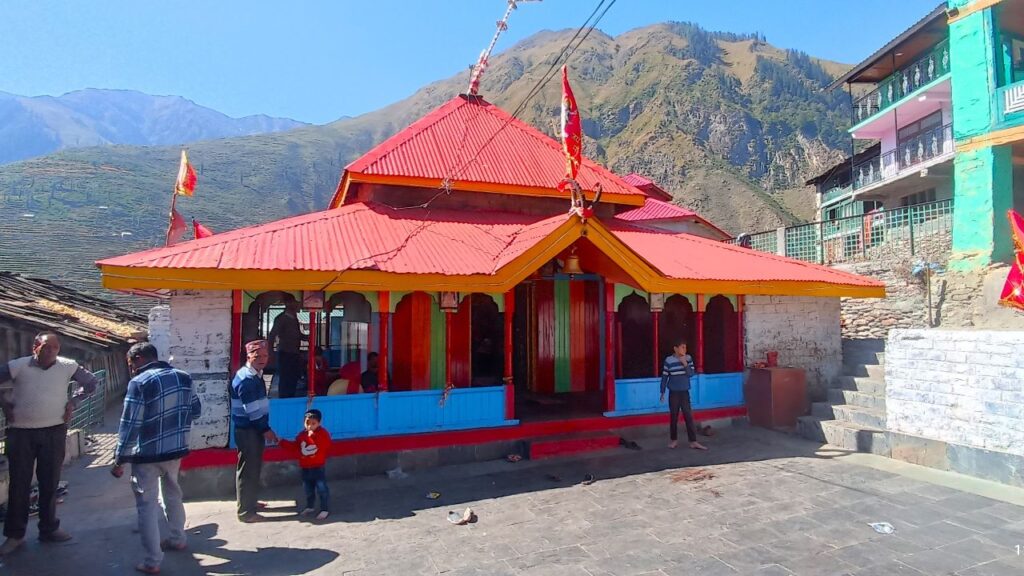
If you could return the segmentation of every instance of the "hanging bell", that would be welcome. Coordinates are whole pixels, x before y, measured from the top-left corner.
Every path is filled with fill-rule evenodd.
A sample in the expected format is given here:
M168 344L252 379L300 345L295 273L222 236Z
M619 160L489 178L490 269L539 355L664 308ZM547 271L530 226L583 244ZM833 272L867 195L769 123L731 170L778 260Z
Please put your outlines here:
M576 252L575 245L566 259L564 267L562 271L563 274L574 275L579 275L584 274L583 270L580 267L579 258Z

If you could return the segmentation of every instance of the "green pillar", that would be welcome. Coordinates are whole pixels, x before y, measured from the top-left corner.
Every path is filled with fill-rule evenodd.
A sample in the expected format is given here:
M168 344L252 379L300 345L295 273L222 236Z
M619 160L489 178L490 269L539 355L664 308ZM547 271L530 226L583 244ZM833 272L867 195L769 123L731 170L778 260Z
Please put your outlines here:
M963 271L982 267L1010 257L1006 210L1012 206L1012 161L1009 146L977 148L957 153L954 162L954 221L950 269ZM953 133L958 144L990 132L995 114L993 96L996 86L998 65L1000 57L993 10L986 8L953 22L949 27L952 85ZM961 0L951 0L949 6L963 8L972 4Z
M963 271L982 267L998 261L1008 261L1012 254L1012 249L1006 213L1012 206L1013 197L1012 182L1012 152L1010 146L994 146L957 153L954 163L954 194L953 251L949 266L954 270Z

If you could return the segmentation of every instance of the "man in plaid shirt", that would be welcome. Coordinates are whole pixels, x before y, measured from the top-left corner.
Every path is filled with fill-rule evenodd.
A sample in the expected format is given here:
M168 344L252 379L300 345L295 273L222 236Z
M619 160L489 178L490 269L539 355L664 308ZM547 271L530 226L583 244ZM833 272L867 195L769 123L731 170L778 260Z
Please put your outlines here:
M135 376L128 384L115 452L115 464L110 473L119 479L123 473L122 464L131 463L131 484L136 500L141 538L146 554L144 561L135 567L138 571L149 574L159 574L164 549L182 550L186 547L185 516L178 476L181 459L188 453L191 424L200 415L201 405L189 374L158 360L156 347L147 342L133 345L128 353L128 364ZM170 528L169 538L161 542L159 522L164 515Z

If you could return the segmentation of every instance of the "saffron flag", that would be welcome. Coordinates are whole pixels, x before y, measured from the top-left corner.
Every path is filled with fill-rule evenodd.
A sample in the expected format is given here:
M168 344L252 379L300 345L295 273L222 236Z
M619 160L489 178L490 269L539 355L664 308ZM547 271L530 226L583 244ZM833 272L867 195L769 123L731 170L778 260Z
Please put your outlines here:
M192 221L194 233L194 237L197 239L208 237L215 234L208 228L202 225L193 218Z
M166 238L165 246L171 246L183 240L187 229L187 224L181 215L172 207L170 215L170 220Z
M567 67L563 65L562 76L562 86L563 90L561 116L561 123L563 146L563 150L566 156L566 178L574 180L578 174L582 153L582 134L581 123L575 99L567 78Z
M193 196L197 180L196 172L188 161L184 148L181 154L181 160L178 174L174 189L174 194L188 196Z
M1024 218L1013 210L1008 210L1008 217L1014 244L1014 259L999 301L1000 305L1016 308L1024 312Z

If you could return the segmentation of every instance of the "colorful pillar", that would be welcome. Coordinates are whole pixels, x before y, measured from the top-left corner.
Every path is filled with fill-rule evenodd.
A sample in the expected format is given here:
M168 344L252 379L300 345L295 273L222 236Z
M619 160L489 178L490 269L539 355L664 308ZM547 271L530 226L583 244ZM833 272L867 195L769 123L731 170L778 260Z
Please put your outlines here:
M242 341L242 317L243 307L242 292L239 290L233 290L232 295L231 327L230 354L230 368L232 375L241 367L241 349L244 344Z
M615 392L615 368L621 364L621 358L616 359L614 353L618 339L614 329L616 325L615 318L615 291L613 282L604 280L605 314L605 332L606 336L605 347L605 353L606 359L604 376L606 397L606 411L614 412L616 403Z
M380 341L379 346L378 369L379 391L387 391L388 387L389 367L388 357L389 349L388 345L389 341L390 293L385 291L378 292L379 322Z
M705 298L703 294L696 294L697 301L696 322L697 337L695 362L697 373L704 373L704 322Z
M319 309L308 309L309 319L308 355L307 376L307 396L311 399L315 394L316 368L316 353L318 326L318 319Z
M737 339L737 371L742 372L745 366L744 351L745 341L744 334L743 313L744 297L741 295L736 295L736 302Z
M992 95L995 91L1001 62L1001 52L995 13L991 6L979 9L961 1L953 1L949 6L959 8L963 14L949 23L951 73L955 80L952 84L953 132L957 150L954 162L953 222L952 253L949 264L951 270L963 271L980 268L999 261L1007 261L1013 256L1006 213L1013 206L1012 157L1010 146L993 146L989 137L997 118Z
M653 353L653 375L656 377L660 375L660 371L659 348L659 327L660 311L652 311Z
M452 333L453 327L452 314L452 310L446 309L444 312L445 334L445 364L444 389L449 390L453 388L452 369Z
M504 376L505 398L505 420L511 420L515 418L515 391L513 379L513 352L514 348L513 333L515 306L515 292L513 288L504 294Z

